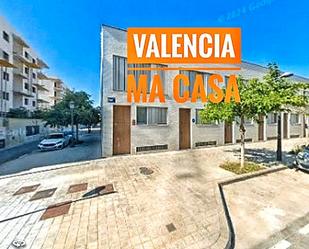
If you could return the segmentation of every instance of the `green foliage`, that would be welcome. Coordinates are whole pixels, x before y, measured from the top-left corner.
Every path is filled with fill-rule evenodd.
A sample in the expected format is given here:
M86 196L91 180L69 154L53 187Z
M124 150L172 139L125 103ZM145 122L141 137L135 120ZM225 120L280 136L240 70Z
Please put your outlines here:
M7 115L7 117L14 118L29 118L29 114L27 110L25 109L27 108L21 107L19 108L11 108Z
M253 79L246 81L241 77L238 77L237 81L241 100L239 104L232 101L229 104L223 101L219 104L207 103L203 111L201 111L201 118L204 122L219 121L225 121L232 122L236 117L241 118L246 118L250 119L252 118L256 121L258 121L258 115L266 115L272 112L278 112L284 110L290 110L290 106L299 107L305 107L308 103L308 97L303 94L304 90L308 89L308 84L293 82L280 77L281 72L279 70L277 64L269 64L269 72L264 76L263 80Z
M90 126L98 122L99 122L99 113L96 108L92 106L93 102L90 98L90 95L83 91L77 91L77 92L68 90L65 94L62 100L58 103L51 109L44 112L43 117L44 120L47 121L46 125L57 126L68 126L71 122L71 117L70 102L73 101L75 106L73 111L74 117L74 125L80 124Z
M255 163L249 162L245 162L244 166L242 168L239 162L232 162L226 161L228 162L225 162L218 167L220 167L224 169L232 172L236 174L242 174L249 173L265 169L265 167Z

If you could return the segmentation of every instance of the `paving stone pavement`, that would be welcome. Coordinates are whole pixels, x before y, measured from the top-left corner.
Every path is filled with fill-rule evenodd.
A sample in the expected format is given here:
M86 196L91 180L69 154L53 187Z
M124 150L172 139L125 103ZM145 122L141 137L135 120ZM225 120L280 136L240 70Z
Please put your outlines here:
M158 248L174 249L187 248L195 249L202 248L215 248L222 249L227 241L227 227L220 199L218 193L217 182L233 176L233 174L218 167L220 163L226 160L237 160L238 155L234 151L237 145L212 148L150 154L134 156L122 156L86 162L78 166L67 167L43 172L39 172L7 178L0 178L0 248L15 248L10 244L15 240L24 240L27 248L108 248L112 249L123 248L145 249ZM85 192L67 193L71 184L88 183L87 192L101 185L113 184L116 193L90 198L81 198ZM72 200L68 214L44 220L40 219L46 208L50 205ZM29 201L36 192L53 188L57 188L54 194L48 198ZM40 184L36 191L12 196L16 191L22 187ZM247 148L274 148L275 140L264 143L249 144ZM147 167L153 170L153 174L149 175L140 174L140 167ZM286 147L305 141L300 139L294 139L283 143ZM176 230L169 232L167 226L172 224Z

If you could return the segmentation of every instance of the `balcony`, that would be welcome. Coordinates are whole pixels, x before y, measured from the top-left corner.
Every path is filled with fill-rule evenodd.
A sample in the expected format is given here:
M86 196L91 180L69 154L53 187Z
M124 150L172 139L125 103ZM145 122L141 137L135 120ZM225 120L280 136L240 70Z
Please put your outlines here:
M13 69L13 74L21 77L24 79L28 79L28 77L26 76L21 68L16 67L16 68Z
M28 44L19 36L15 34L13 34L13 41L17 43L23 47L28 48L29 48Z
M32 85L36 86L39 91L47 91L48 92L49 91L44 85L37 83L32 83Z
M21 95L27 97L34 97L33 93L31 93L27 91L28 92L21 90L16 90L18 89L14 90L13 89L13 93L17 95Z

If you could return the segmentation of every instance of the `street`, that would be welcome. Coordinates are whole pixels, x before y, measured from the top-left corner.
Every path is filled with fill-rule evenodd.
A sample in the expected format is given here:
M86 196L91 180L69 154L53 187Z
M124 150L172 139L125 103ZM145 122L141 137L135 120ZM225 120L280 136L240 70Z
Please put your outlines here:
M34 149L31 153L24 155L14 160L9 161L4 163L0 165L0 175L7 175L17 173L39 167L51 165L71 162L75 162L87 160L97 159L101 156L100 149L100 131L93 131L91 134L85 133L79 137L84 142L73 147L69 146L61 150L49 151L41 152L38 148Z

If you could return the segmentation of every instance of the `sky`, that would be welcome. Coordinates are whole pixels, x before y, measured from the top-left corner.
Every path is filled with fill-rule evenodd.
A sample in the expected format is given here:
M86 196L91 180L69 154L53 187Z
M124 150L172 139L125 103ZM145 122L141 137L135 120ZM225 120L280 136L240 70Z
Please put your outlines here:
M281 70L289 71L302 76L309 77L309 1L305 0L292 1L288 0L253 0L233 1L229 0L173 1L132 1L119 0L115 1L97 0L26 0L0 0L0 14L10 23L47 63L50 68L46 71L49 75L61 77L68 86L77 90L84 90L90 94L96 105L99 105L100 77L100 35L101 23L122 28L135 27L242 27L242 59L248 61L264 65L270 62L275 62L279 64Z

